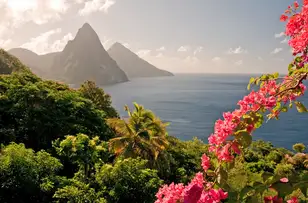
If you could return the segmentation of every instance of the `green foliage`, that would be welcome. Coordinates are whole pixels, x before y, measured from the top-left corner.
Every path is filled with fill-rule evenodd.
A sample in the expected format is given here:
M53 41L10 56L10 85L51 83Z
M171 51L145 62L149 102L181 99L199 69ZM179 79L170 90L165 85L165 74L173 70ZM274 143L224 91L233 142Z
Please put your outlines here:
M130 159L118 160L114 165L108 164L104 165L100 168L96 174L96 180L98 184L103 192L106 199L110 202L119 203L123 202L124 203L128 202L141 203L154 202L156 193L162 182L159 178L156 170L148 169L147 166L147 161L139 159Z
M293 150L297 152L302 153L306 150L306 146L302 143L298 143L293 145Z
M23 144L15 144L13 143L1 149L0 162L0 202L45 202L51 199L52 191L55 186L56 173L62 166L60 162L49 154L43 151L40 151L36 153L31 149L26 149Z
M0 74L11 74L12 72L19 71L26 71L30 72L30 70L24 65L15 57L9 54L9 53L2 49L0 49Z
M201 157L204 153L208 153L208 145L204 143L196 138L190 141L182 141L174 137L170 136L168 138L169 145L164 154L158 158L158 162L160 166L164 166L166 167L159 170L159 176L163 178L167 183L175 182L176 183L183 182L181 183L186 183L193 177L196 172L202 171L201 162Z
M112 103L110 95L106 94L103 89L100 88L96 86L95 82L91 81L87 81L83 84L82 84L79 90L85 98L89 99L93 102L96 107L97 108L105 112L106 114L106 118L110 118L119 117L119 116L116 110L112 107Z
M130 157L135 158L139 156L145 159L149 160L149 164L153 165L158 156L168 145L166 128L167 124L162 122L159 118L154 115L152 111L148 110L134 102L135 109L136 110L132 112L126 107L129 117L127 120L116 118L111 118L107 120L109 125L116 133L117 137L110 139L110 147L118 156L122 156L126 158Z
M77 163L80 169L84 171L84 176L87 177L89 176L91 171L96 163L104 163L108 158L108 146L107 142L101 141L100 142L99 137L95 137L92 139L89 138L89 136L82 134L77 134L77 136L66 136L65 140L60 141L59 139L54 142L54 146L58 154L65 157L73 163Z
M31 73L25 71L6 76L0 76L0 139L2 144L7 144L12 141L24 143L27 147L31 147L35 150L43 149L47 149L51 147L51 141L58 138L62 138L68 134L73 135L79 133L84 133L92 137L97 135L103 140L107 140L114 135L105 122L103 111L96 108L91 101L81 96L79 92L71 89L66 85L50 81L44 81Z
M96 192L94 188L91 188L89 184L85 184L84 182L73 179L71 179L68 184L62 188L58 189L55 193L53 197L56 199L56 202L61 203L107 203L107 202L102 196L102 194Z

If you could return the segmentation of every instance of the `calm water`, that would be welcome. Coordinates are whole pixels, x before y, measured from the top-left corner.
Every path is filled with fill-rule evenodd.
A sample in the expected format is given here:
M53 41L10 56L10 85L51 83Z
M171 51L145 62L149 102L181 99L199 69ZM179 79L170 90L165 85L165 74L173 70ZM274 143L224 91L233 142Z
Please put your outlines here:
M111 95L113 100L113 104L120 112L122 116L126 116L123 106L126 104L131 108L134 101L150 109L163 120L171 123L169 127L169 134L177 137L183 140L188 140L197 137L207 143L207 137L212 133L215 120L222 117L222 113L226 111L231 111L235 109L237 101L247 94L246 87L251 75L195 75L185 74L172 77L152 78L137 79L126 83L119 84L112 86L104 87L105 91ZM254 133L254 139L263 139L272 142L274 145L289 148L296 142L302 142L308 145L308 134L306 130L308 123L308 114L298 114L295 108L290 111L283 114L280 120L272 120L264 125ZM308 104L308 95L300 99L306 104Z

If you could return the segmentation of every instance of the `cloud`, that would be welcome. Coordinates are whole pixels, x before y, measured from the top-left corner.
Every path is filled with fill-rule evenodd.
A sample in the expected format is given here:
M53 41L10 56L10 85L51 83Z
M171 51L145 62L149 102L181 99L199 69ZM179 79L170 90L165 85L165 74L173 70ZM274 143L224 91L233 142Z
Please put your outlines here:
M276 48L270 53L272 54L276 54L282 51L284 49L282 48Z
M214 62L218 62L221 61L221 58L219 57L216 57L212 58L213 63Z
M62 51L68 42L68 41L73 40L74 37L73 37L72 33L69 33L65 35L62 39L58 40L57 40L54 42L49 46L50 48L51 49L47 51L49 52L57 52Z
M122 45L127 48L129 49L130 48L130 44L128 43L123 43Z
M4 48L4 49L13 41L10 39L4 40L0 39L0 48Z
M247 53L247 50L244 49L240 46L234 49L230 48L227 53L230 54L238 54Z
M163 56L163 54L161 53L159 53L155 56L158 58L164 57Z
M80 9L79 11L79 15L84 16L88 15L94 12L101 11L105 12L103 13L108 13L109 8L115 4L115 1L113 0L93 0L85 2L84 8Z
M259 56L256 58L260 61L263 61L263 58Z
M239 60L233 63L235 64L233 65L240 66L243 64L243 60Z
M185 52L189 50L189 46L182 46L180 47L179 47L177 51L180 52Z
M163 46L161 47L157 49L155 50L157 51L165 51L167 49Z
M280 32L282 33L278 33L274 35L276 39L277 38L280 38L284 36L285 36L284 32Z
M203 51L203 47L202 46L198 46L200 47L196 48L193 54L196 55L201 52Z
M136 55L137 54L140 58L142 58L148 55L149 53L150 55L151 50L145 49L144 49L137 51Z
M187 56L184 60L184 62L189 64L194 65L198 63L199 61L199 59L197 57L193 56Z
M61 15L65 13L70 6L66 0L47 0L43 1L35 0L9 0L4 2L1 9L2 13L2 21L7 21L13 27L17 27L24 23L29 22L33 22L37 24L43 24L52 21L61 19Z
M286 38L279 43L288 43L288 38Z
M68 41L73 39L73 35L70 33L64 35L62 39L51 42L50 41L50 37L57 34L61 33L61 28L56 28L58 29L51 30L47 32L43 33L38 36L34 38L31 38L29 42L22 44L20 47L28 49L38 54L46 54L46 53L62 51Z

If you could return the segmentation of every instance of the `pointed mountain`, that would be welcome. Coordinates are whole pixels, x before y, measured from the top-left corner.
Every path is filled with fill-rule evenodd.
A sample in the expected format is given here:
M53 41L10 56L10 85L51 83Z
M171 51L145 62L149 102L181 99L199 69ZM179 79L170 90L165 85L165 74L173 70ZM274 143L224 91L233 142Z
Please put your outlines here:
M115 60L122 70L127 74L128 78L149 77L174 76L173 75L173 74L167 71L159 69L154 66L146 61L142 59L123 45L117 42L110 47L108 51L109 55Z
M70 84L78 84L82 83L87 80L91 80L96 82L96 84L101 85L112 84L129 81L124 71L120 69L116 62L109 56L107 52L104 48L98 36L92 27L86 22L78 31L75 38L67 43L63 51L56 56L55 56L53 64L51 68L55 78L59 80L64 81Z

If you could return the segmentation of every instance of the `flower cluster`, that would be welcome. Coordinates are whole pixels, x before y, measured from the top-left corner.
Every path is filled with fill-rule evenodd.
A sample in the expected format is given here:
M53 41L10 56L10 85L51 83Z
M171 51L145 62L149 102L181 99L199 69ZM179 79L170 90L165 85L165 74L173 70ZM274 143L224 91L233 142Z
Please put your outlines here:
M175 203L179 202L190 203L217 203L227 198L229 194L221 189L212 189L213 183L206 183L203 177L203 173L199 172L195 176L193 180L186 186L183 186L183 184L177 184L171 183L173 184L163 186L156 195L157 199L154 203Z
M254 112L259 110L260 108L264 108L270 110L275 106L277 102L277 98L274 96L279 88L275 80L266 81L263 86L257 91L253 91L237 103L241 107L231 112L223 113L224 120L218 119L215 124L214 132L208 139L210 146L211 144L210 151L215 153L219 160L226 161L233 161L232 151L238 154L240 153L239 147L237 142L230 142L226 143L233 134L238 127L241 122L241 118L246 114L252 111ZM255 128L253 124L245 125L245 129L240 129L246 131L251 134Z
M289 40L289 44L293 49L293 54L295 55L301 53L305 53L305 55L307 54L308 38L308 0L304 0L302 8L300 12L295 13L295 11L299 9L299 5L296 1L293 6L289 6L285 12L286 13L281 16L280 20L283 21L289 20L286 26L285 34L292 38Z

